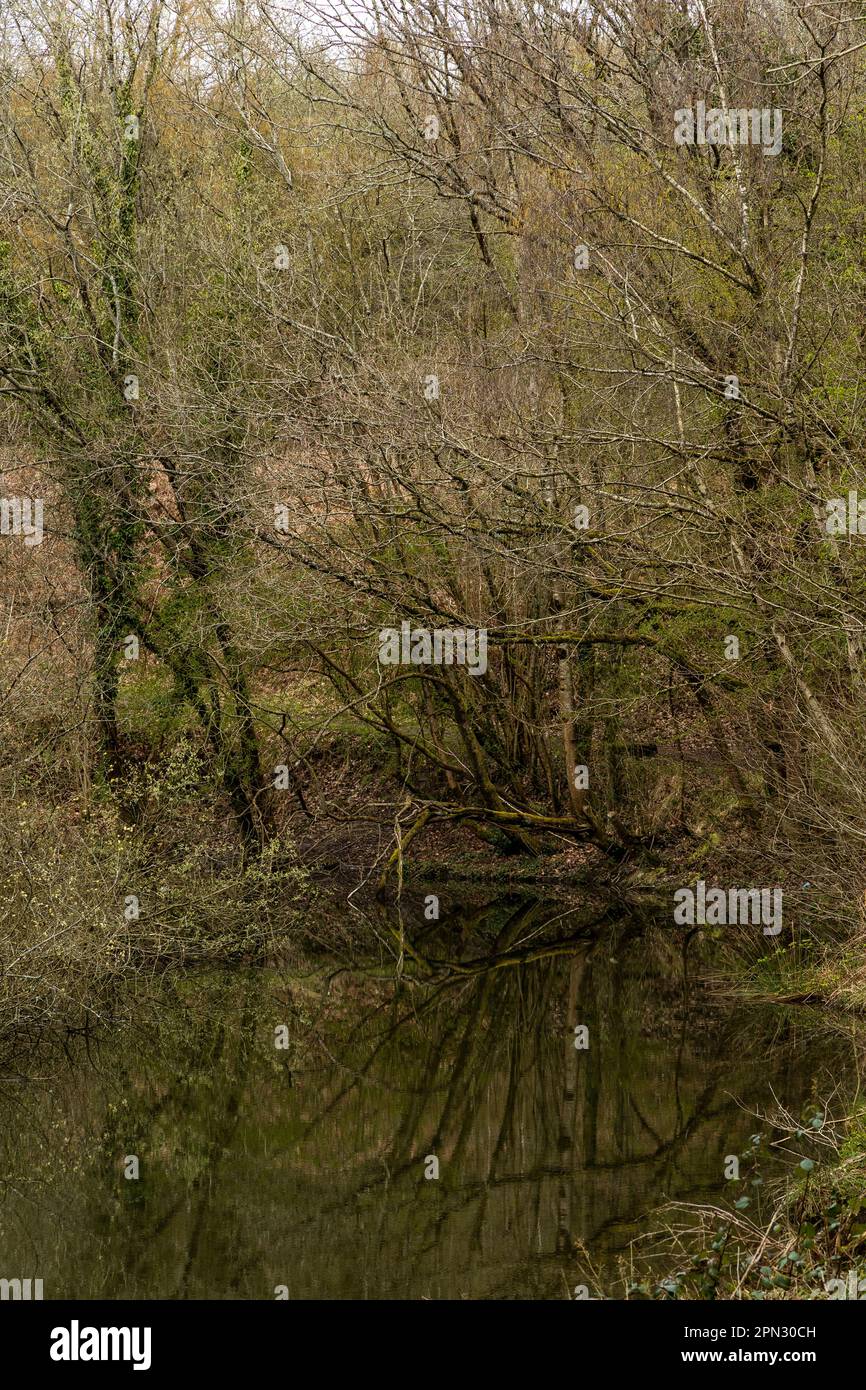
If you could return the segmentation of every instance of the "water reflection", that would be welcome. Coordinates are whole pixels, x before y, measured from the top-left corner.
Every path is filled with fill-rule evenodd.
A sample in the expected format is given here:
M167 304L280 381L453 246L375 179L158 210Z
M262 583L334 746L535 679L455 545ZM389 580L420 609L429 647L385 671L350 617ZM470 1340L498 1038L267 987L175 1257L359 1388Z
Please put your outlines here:
M47 1297L272 1298L282 1284L293 1298L562 1298L587 1277L586 1251L606 1278L659 1203L669 1198L731 1200L723 1176L725 1155L740 1151L756 1124L748 1111L770 1107L774 1096L794 1110L837 1085L850 1064L845 1044L832 1034L820 1039L809 1019L721 1009L694 980L696 965L679 934L611 909L573 914L559 905L509 898L456 913L406 941L403 978L395 981L393 955L386 950L362 972L313 956L302 967L271 964L137 982L136 1028L66 1040L62 1055L35 1061L1 1086L0 1275L43 1277ZM381 908L363 925L393 943L401 924ZM127 1154L141 1162L138 1182L122 1175ZM576 1026L588 1029L588 1049L574 1048ZM439 1180L425 1179L430 1156L438 1158ZM275 1029L282 1024L289 1046L275 1048Z

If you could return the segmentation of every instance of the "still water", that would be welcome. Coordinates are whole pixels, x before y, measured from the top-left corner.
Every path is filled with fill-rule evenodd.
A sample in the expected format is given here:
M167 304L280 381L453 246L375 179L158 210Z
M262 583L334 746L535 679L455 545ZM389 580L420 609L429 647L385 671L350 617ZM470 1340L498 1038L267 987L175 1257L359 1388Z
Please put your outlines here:
M596 1275L616 1297L631 1243L660 1229L658 1207L669 1200L731 1202L738 1194L724 1179L725 1155L740 1152L777 1101L796 1112L841 1086L854 1068L847 1042L804 1013L725 1006L701 982L702 958L675 932L620 916L575 923L571 907L506 897L431 928L418 946L427 960L459 962L458 974L434 964L431 979L413 984L414 958L407 954L402 981L385 950L362 971L321 953L149 976L127 990L128 1023L59 1039L51 1052L18 1057L0 1078L0 1276L42 1278L47 1298L273 1298L279 1285L294 1299L559 1299ZM586 1027L588 1048L575 1048L577 1026ZM393 939L393 922L376 928Z

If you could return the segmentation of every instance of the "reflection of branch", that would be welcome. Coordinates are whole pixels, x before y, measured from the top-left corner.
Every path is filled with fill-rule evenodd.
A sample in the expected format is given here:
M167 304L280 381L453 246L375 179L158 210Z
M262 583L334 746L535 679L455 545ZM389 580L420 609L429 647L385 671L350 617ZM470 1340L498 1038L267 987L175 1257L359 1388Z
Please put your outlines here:
M427 956L425 963L437 976L448 975L455 979L476 976L504 968L522 965L564 955L573 955L578 948L597 938L596 929L604 923L614 923L625 915L623 910L607 908L596 918L569 937L536 946L476 958L463 962L447 961Z
M204 1165L193 1181L192 1190L198 1197L193 1225L177 1297L182 1298L188 1297L189 1282L198 1253L202 1232L208 1212L218 1167L229 1153L229 1140L239 1124L241 1102L246 1084L251 1052L250 1043L255 1033L254 996L255 985L251 982L238 1032L237 1068L227 1100L222 1124L218 1126L210 1144Z

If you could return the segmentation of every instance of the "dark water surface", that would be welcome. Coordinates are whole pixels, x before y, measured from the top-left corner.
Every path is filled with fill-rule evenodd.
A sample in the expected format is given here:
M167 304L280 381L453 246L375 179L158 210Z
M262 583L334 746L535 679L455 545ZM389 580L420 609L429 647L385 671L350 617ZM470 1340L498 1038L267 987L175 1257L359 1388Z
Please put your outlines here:
M291 1298L563 1298L594 1269L613 1292L631 1240L659 1229L658 1205L670 1199L730 1203L745 1190L724 1180L725 1155L740 1152L760 1125L751 1111L769 1111L778 1100L793 1112L843 1086L853 1066L847 1043L803 1014L723 1006L695 981L701 962L683 951L683 935L621 920L558 953L520 961L542 939L530 909L506 899L431 938L436 954L463 960L463 972L421 988L395 983L393 963L375 972L337 972L324 999L319 986L335 964L233 966L136 981L133 1026L73 1037L0 1081L0 1276L43 1278L46 1298L270 1298L283 1285ZM139 1159L139 1180L123 1176L127 1154ZM575 1049L575 1025L588 1027L589 1048ZM425 1178L431 1155L439 1160L439 1179ZM288 1048L275 1048L275 1030L283 1024ZM496 969L472 963L492 953Z

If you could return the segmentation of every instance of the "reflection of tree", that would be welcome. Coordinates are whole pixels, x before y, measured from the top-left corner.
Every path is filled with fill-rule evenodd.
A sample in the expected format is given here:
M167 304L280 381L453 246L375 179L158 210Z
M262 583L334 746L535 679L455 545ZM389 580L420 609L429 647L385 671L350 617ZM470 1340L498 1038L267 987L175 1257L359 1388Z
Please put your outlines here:
M700 1031L701 994L686 979L681 937L620 911L570 912L514 897L479 914L449 962L446 929L419 934L403 982L365 984L365 1003L333 1000L292 1062L294 1085L289 1088L271 1050L276 987L261 970L162 985L152 1028L91 1050L90 1071L69 1070L67 1103L85 1156L87 1133L100 1134L95 1167L81 1159L72 1200L58 1181L36 1214L14 1207L28 1238L42 1240L65 1219L64 1261L80 1250L86 1288L67 1284L69 1294L182 1297L270 1295L274 1283L295 1279L293 1293L338 1296L471 1292L475 1296L561 1296L581 1279L579 1247L615 1253L637 1234L644 1214L666 1196L723 1198L722 1156L738 1149L751 1124L735 1097L762 1103L770 1080L793 1107L809 1084L796 1031L777 1041L757 1021L727 1049L719 1023ZM125 1183L118 1162L126 1152L142 1155L142 1183ZM440 1182L424 1181L424 1156L440 1158ZM589 1027L589 1051L574 1049L575 1024Z
M513 944L524 936L532 908L525 905L509 920L483 957L460 962L450 974L451 991L436 990L436 1010L446 1018L434 1031L433 1046L421 1046L387 1150L387 1179L373 1172L359 1173L358 1186L368 1193L388 1187L388 1201L412 1228L412 1259L420 1268L428 1251L448 1241L450 1229L465 1231L466 1248L479 1252L492 1200L514 1190L536 1225L544 1224L552 1183L555 1187L553 1237L542 1260L569 1255L577 1237L591 1241L629 1225L669 1182L687 1182L696 1190L694 1155L713 1150L706 1131L727 1130L732 1137L716 1141L729 1145L742 1133L743 1118L732 1097L719 1099L721 1067L710 1065L710 1078L696 1085L696 1060L688 1049L688 1000L684 983L674 1053L666 1049L668 1114L644 1113L645 1059L627 1048L630 1031L619 1009L630 1009L624 963L631 948L646 943L642 925L633 921L605 922L603 933L584 928L563 941L517 950ZM423 1155L435 1151L444 1165L440 1202L420 1215L415 1211ZM598 1213L592 1191L606 1175L634 1177L617 1208ZM416 1026L411 1015L403 1015L376 1042L377 1065L388 1073L387 1053L400 1031ZM589 1024L594 1044L579 1056L572 1045L576 1021ZM565 1018L555 1056L550 1041L552 1011L565 998ZM485 1112L486 1143L478 1144L482 1099L495 1096L497 1113ZM717 1196L722 1164L709 1181L701 1162L703 1188ZM530 1133L534 1162L514 1164L515 1153L525 1154ZM341 1103L362 1080L359 1074L340 1089ZM329 1220L339 1210L341 1198L329 1207ZM314 1123L305 1136L312 1143L317 1129Z
M104 1297L143 1297L158 1281L160 1297L195 1297L196 1269L220 1180L220 1167L228 1158L247 1093L261 983L252 974L240 982L226 974L211 994L208 1014L198 1019L175 994L174 1005L180 1027L130 1034L122 1048L111 1049L110 1070L104 1063L100 1070L109 1102L101 1131L101 1168L108 1186L89 1185L82 1223L101 1237L101 1246L111 1252L110 1261L103 1261L102 1286L95 1292ZM135 1153L141 1158L141 1180L126 1181L119 1168L122 1155ZM229 1232L221 1232L228 1272L237 1278L240 1272ZM163 1007L173 990L167 983ZM207 1291L207 1272L201 1282Z

